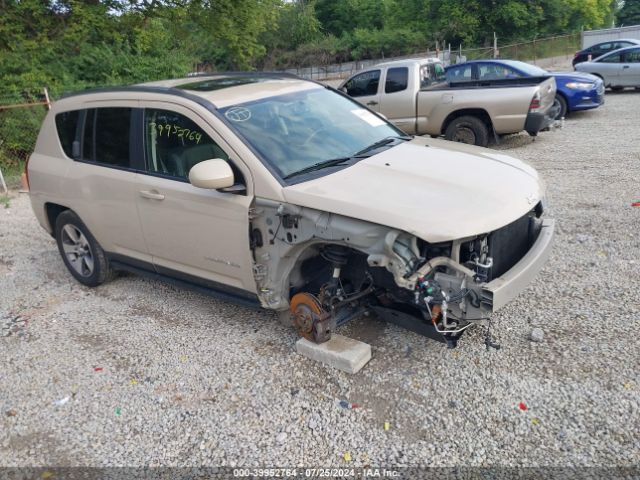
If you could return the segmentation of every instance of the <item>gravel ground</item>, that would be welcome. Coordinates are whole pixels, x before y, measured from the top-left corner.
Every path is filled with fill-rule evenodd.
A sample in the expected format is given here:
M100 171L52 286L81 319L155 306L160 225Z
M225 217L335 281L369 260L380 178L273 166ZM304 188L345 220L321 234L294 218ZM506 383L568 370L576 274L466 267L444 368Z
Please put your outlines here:
M268 312L258 312L133 276L124 276L95 290L82 287L66 272L53 240L36 224L26 196L14 192L7 209L0 205L0 426L0 466L108 466L113 465L252 466L424 465L435 466L637 466L640 459L640 358L637 335L640 330L640 249L638 245L640 210L629 204L640 199L640 144L638 140L639 91L618 94L608 93L604 108L571 116L561 131L542 134L535 140L519 134L508 138L498 147L533 164L548 181L549 215L558 220L557 239L550 262L529 288L495 317L493 333L502 349L486 351L480 329L466 334L455 350L393 326L373 321L349 324L340 332L371 343L374 359L354 377L299 357L294 351L295 335ZM532 329L542 329L542 342L530 341ZM339 400L358 404L360 408L341 408Z

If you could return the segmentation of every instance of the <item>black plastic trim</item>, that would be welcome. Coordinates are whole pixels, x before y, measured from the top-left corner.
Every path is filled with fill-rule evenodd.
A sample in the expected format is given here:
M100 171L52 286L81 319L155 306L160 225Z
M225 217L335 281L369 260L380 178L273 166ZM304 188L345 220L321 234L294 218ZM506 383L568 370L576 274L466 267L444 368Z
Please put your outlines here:
M127 271L150 279L159 280L172 285L243 306L254 309L260 309L262 308L256 295L249 292L212 281L189 275L167 268L155 266L151 263L135 259L119 254L106 252L107 258L114 269Z

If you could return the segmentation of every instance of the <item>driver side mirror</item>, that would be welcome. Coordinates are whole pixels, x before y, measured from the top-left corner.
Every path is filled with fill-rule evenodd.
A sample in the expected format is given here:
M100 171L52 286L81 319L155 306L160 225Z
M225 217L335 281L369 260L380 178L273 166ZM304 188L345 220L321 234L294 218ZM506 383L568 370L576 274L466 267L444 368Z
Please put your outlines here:
M198 188L211 189L222 189L232 187L235 181L233 172L229 164L224 160L218 158L202 161L191 168L189 172L189 180L191 184Z

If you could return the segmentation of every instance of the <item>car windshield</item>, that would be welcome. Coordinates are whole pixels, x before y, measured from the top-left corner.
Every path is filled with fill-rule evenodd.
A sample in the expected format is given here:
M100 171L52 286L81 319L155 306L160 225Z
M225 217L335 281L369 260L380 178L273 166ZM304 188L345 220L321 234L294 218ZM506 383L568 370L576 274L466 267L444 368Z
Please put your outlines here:
M361 155L366 151L372 154L378 149L395 143L393 139L403 137L403 133L385 120L351 100L327 88L315 87L293 93L265 98L220 109L226 119L279 175L283 178L310 171L322 171L328 173L336 170L330 168L344 165L357 160L354 156Z

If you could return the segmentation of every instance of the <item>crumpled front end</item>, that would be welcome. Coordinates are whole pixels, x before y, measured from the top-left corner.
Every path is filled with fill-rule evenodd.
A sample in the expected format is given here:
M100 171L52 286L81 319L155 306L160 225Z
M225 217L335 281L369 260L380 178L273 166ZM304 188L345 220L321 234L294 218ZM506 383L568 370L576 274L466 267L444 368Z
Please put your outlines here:
M251 240L254 258L254 273L262 306L280 311L291 320L301 336L319 343L328 340L336 327L358 316L372 313L407 328L447 342L454 347L464 331L474 325L487 325L490 314L503 306L524 290L544 264L550 253L554 227L553 220L542 220L542 203L513 222L494 231L467 238L433 244L397 229L318 210L259 199L251 212Z

